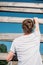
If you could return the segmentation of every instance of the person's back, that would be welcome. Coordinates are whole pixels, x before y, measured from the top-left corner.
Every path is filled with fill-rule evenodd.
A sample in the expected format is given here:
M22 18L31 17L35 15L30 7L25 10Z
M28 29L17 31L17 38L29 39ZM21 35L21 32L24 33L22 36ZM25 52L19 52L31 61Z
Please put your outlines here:
M42 62L39 50L40 42L40 33L39 32L35 32L29 35L25 35L24 37L24 35L15 39L13 43L13 45L11 49L9 49L14 51L12 48L13 48L14 45L16 49L15 52L16 50L17 54L18 58L18 65L42 65Z
M18 61L18 65L42 65L42 61L39 49L40 47L40 34L39 27L37 22L34 23L32 23L32 20L28 19L26 20L24 20L22 26L23 27L24 35L17 38L13 41L10 51L11 51L8 55L7 60L11 60L11 59L14 54L16 50L17 53ZM36 28L34 30L34 32L32 31L34 27L34 24L36 23L35 27L36 26ZM36 20L35 19L35 21L36 21Z

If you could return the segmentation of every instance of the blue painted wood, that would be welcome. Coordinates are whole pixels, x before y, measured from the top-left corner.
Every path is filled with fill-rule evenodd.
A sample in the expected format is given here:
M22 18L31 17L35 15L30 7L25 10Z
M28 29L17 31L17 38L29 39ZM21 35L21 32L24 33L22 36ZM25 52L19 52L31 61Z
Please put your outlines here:
M42 4L43 0L0 0L0 1L4 2L2 1L9 2L41 2Z

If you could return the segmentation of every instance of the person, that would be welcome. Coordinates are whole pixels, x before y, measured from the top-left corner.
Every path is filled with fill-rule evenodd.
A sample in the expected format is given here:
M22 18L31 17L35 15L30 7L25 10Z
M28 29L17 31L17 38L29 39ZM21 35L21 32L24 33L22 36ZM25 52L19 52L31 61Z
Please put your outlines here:
M11 46L10 51L8 54L8 55L6 59L8 62L12 59L15 54L15 50L16 51L18 60L18 65L42 65L42 59L40 53L40 49L39 51L40 47L40 39L41 37L39 27L39 23L38 18L33 18L33 20L29 19L25 19L22 23L22 26L24 34L21 36L17 38L13 41Z

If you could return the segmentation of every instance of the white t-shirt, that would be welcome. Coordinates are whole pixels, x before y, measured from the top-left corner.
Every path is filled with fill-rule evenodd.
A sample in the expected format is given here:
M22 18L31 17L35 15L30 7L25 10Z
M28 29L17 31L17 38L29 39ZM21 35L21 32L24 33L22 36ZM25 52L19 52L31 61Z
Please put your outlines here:
M34 32L29 35L24 35L19 37L14 40L11 46L10 52L11 50L14 54L16 50L17 54L18 60L18 65L42 65L42 61L41 56L39 51L40 45L40 32L35 32L37 31Z

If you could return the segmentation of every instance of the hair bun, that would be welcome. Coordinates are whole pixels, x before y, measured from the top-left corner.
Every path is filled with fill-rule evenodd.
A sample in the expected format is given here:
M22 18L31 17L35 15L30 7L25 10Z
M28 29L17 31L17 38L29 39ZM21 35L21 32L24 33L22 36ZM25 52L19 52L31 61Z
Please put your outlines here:
M28 32L26 33L31 33L34 28L35 21L30 19L25 19L22 24L22 27L25 33Z

